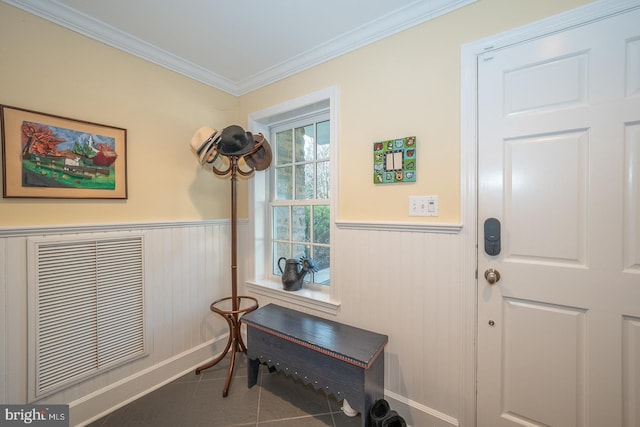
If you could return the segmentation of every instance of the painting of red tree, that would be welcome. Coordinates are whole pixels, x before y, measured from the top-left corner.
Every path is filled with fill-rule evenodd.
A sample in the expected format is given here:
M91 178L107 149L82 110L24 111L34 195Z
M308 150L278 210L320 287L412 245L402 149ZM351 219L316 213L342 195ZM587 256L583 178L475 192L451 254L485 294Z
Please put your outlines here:
M67 140L55 136L51 128L47 126L25 121L22 126L22 138L23 150L30 154L47 155L51 155L55 156L60 154L57 149L57 145Z
M3 197L74 198L92 198L127 199L126 144L126 129L39 112L0 104L0 151L2 166Z

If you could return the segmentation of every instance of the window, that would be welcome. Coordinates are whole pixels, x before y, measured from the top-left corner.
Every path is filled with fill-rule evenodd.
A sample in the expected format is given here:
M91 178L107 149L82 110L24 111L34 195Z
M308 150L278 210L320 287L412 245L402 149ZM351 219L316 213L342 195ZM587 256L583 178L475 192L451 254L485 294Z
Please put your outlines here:
M247 127L254 133L260 132L267 136L273 151L273 161L270 168L256 173L249 181L249 231L254 239L251 247L253 263L246 284L250 292L302 306L335 314L339 306L338 282L332 280L331 259L331 237L334 233L337 195L337 155L338 151L337 118L337 87L334 86L249 114ZM293 292L284 291L277 262L281 258L296 258L302 255L309 256L316 262L318 269L317 273L305 276L305 284L301 290Z
M274 146L275 157L270 173L272 188L270 204L271 232L271 273L276 276L280 275L278 261L282 258L298 258L305 256L314 260L318 271L305 276L305 282L326 285L330 285L330 123L328 115L325 113L273 127L271 133L271 140Z

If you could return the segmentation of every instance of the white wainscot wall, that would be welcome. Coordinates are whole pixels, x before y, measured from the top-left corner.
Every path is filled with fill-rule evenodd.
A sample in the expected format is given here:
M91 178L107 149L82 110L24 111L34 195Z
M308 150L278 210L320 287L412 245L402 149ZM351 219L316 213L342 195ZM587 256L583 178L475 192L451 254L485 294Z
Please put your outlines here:
M0 318L0 402L25 404L27 397L27 240L30 236L132 231L144 233L145 250L146 316L148 355L127 365L119 367L50 396L37 403L66 403L70 405L71 425L84 425L188 372L222 352L228 333L226 321L208 310L212 301L230 295L230 221L200 221L183 223L0 230L0 304L4 313ZM467 319L474 315L465 311L469 304L462 289L463 281L463 238L458 231L425 231L340 227L332 238L334 251L333 265L340 307L336 316L302 307L260 294L256 296L262 305L272 302L388 335L389 343L385 350L385 398L413 426L448 427L461 425L462 396L472 343L468 342ZM249 244L247 221L239 221L239 254ZM239 259L239 285L244 283L251 260Z
M469 304L462 290L463 238L460 227L435 227L424 229L411 227L359 226L340 226L332 238L334 282L338 287L340 307L336 316L304 307L297 307L290 302L256 293L261 306L271 302L388 335L389 342L385 349L385 396L393 409L398 411L412 427L448 427L462 425L464 375L472 345L468 340L468 319L474 315L463 310Z
M30 236L61 235L75 234L79 237L97 233L129 232L142 233L144 237L145 289L145 318L148 355L144 357L74 385L34 403L61 403L70 405L71 425L83 425L184 374L223 351L229 328L224 320L210 311L209 306L215 300L229 295L231 279L230 258L230 221L200 221L176 223L7 229L0 228L0 302L2 313L0 319L0 403L23 404L27 402L28 313L27 308L27 240Z

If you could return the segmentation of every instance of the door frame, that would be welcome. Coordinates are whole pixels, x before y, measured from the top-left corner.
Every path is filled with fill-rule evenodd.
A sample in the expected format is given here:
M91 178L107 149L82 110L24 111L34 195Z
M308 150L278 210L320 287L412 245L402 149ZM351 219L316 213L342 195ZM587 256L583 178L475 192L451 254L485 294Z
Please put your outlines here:
M477 244L477 228L478 216L477 211L478 193L477 168L478 154L478 112L477 108L478 80L477 63L480 55L495 51L553 34L628 11L640 8L640 0L600 0L580 7L530 24L469 43L461 46L461 118L460 195L461 220L464 225L461 233L462 241L460 258L462 265L461 293L462 315L461 321L463 338L461 356L460 411L459 426L476 426L477 358L477 265L478 261Z

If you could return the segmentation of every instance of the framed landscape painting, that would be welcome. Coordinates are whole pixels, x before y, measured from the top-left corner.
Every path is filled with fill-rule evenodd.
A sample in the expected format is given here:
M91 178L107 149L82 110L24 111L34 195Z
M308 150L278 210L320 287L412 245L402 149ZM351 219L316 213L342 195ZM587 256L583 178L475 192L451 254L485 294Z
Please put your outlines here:
M3 193L4 198L50 198L127 199L126 129L62 117L0 104L0 117L2 145Z

